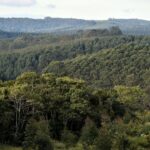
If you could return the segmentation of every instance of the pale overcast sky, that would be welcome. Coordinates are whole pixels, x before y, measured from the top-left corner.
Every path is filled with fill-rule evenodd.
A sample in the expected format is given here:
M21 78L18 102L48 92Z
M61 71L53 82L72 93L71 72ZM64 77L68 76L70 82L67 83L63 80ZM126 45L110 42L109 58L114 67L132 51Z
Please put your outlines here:
M150 0L0 0L0 17L22 17L39 18L43 18L47 16L55 17L72 18L93 19L102 20L110 18L136 18L150 20Z

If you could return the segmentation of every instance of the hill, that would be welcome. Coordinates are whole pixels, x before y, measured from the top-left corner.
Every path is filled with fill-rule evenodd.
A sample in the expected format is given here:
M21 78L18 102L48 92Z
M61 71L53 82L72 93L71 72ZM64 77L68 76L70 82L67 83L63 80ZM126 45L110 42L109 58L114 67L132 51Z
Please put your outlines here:
M120 84L129 86L140 85L141 87L145 87L148 86L149 82L150 68L150 47L141 42L139 44L137 43L132 42L130 43L121 45L114 48L104 49L98 52L97 52L90 54L79 56L75 58L63 61L52 61L49 65L45 70L47 72L52 72L57 74L58 75L69 75L72 77L80 78L85 80L89 82L89 84L94 86L101 87L112 87L116 85L120 85Z
M7 80L14 79L23 72L27 71L46 72L52 72L58 75L68 75L72 77L80 78L85 80L91 85L99 87L110 87L114 86L118 84L129 85L139 85L146 88L148 87L149 80L150 60L149 62L150 54L150 36L126 36L121 34L119 29L114 28L113 32L111 34L112 29L108 30L93 30L81 31L75 35L53 36L48 34L35 36L34 35L18 37L14 39L5 40L0 41L0 80Z
M150 35L150 21L135 19L113 19L97 21L98 20L89 20L75 19L55 18L45 17L47 18L41 19L21 18L0 18L0 30L11 32L26 32L31 33L29 32L36 33L48 33L46 32L53 33L71 33L78 30L93 29L100 29L109 28L113 26L117 26L122 30L124 34L144 35Z
M70 150L101 150L118 150L122 149L135 150L149 150L150 144L150 103L149 99L150 95L150 36L123 35L119 27L114 26L107 29L90 29L75 31L68 34L33 33L21 33L10 37L7 35L15 32L2 31L2 37L0 40L0 149L9 150L14 149L18 150L22 149L39 150Z
M40 19L22 18L0 18L0 29L5 31L14 32L32 32L37 33L42 32L46 33L47 32L56 32L64 31L68 30L81 29L87 26L90 26L95 24L95 21L89 21L78 19L72 19L54 18L50 18L48 17L44 19Z

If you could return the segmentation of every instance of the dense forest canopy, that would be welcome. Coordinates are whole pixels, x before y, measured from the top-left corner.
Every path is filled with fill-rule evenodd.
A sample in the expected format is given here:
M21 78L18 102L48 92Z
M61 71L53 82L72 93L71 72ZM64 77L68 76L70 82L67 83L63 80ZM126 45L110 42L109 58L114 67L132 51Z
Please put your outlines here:
M34 149L42 150L45 146L45 150L60 149L64 150L73 148L82 150L87 149L97 150L101 149L104 150L109 149L119 150L128 149L139 150L141 149L148 150L150 145L149 136L149 115L147 93L138 86L131 87L121 86L116 86L111 89L95 89L88 87L85 81L72 78L66 76L62 77L57 77L53 74L45 74L39 75L34 72L27 72L18 77L15 81L1 82L0 85L0 142L4 144L8 143L9 144L23 145L25 150L31 149L36 150ZM55 141L60 141L64 144L59 143Z
M53 72L57 74L61 74L64 75L66 74L75 77L81 78L89 82L94 86L103 87L109 87L114 86L120 84L132 86L133 85L139 85L142 87L146 87L149 83L150 64L150 47L141 43L136 44L132 43L124 45L122 45L114 48L104 49L98 52L93 53L80 56L78 56L75 58L63 61L52 61L44 71L49 72Z
M148 87L149 78L150 54L150 36L129 36L123 35L118 27L114 27L110 29L78 31L76 34L70 35L51 35L47 34L29 35L23 35L16 38L10 39L0 40L0 79L5 80L14 79L23 72L27 71L46 72L53 72L59 76L64 75L68 75L72 77L80 78L87 81L91 85L99 87L112 87L119 84L136 86L137 85L146 88Z
M1 37L0 42L0 149L6 145L20 146L24 150L149 150L150 144L150 57L150 36L146 36L124 35L119 27L115 26L108 29L93 29L81 30L67 34L44 34L22 33L0 32ZM51 18L46 19L51 21Z

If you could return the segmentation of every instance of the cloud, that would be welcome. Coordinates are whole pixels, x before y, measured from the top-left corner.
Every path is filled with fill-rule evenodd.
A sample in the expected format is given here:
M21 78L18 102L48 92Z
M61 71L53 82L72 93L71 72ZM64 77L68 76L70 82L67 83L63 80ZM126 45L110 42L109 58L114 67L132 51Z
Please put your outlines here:
M123 12L128 13L133 13L134 11L134 9L124 9Z
M0 0L0 5L7 6L20 7L20 6L24 7L27 6L31 6L35 4L36 4L36 0Z
M51 9L55 9L56 7L57 6L53 4L49 4L48 6L47 4L47 8Z

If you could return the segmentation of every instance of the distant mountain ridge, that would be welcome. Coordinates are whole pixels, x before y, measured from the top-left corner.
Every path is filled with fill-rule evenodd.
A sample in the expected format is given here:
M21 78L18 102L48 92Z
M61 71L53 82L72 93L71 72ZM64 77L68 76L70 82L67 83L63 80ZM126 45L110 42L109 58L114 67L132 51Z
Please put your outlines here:
M47 17L43 19L19 18L0 18L0 30L10 32L15 32L42 33L48 33L57 32L55 33L62 32L67 32L67 33L78 30L93 29L100 29L109 28L113 26L117 26L122 30L124 34L143 35L150 35L150 21L143 20L137 19L119 19L99 20L89 20L77 19L57 18L53 18Z

